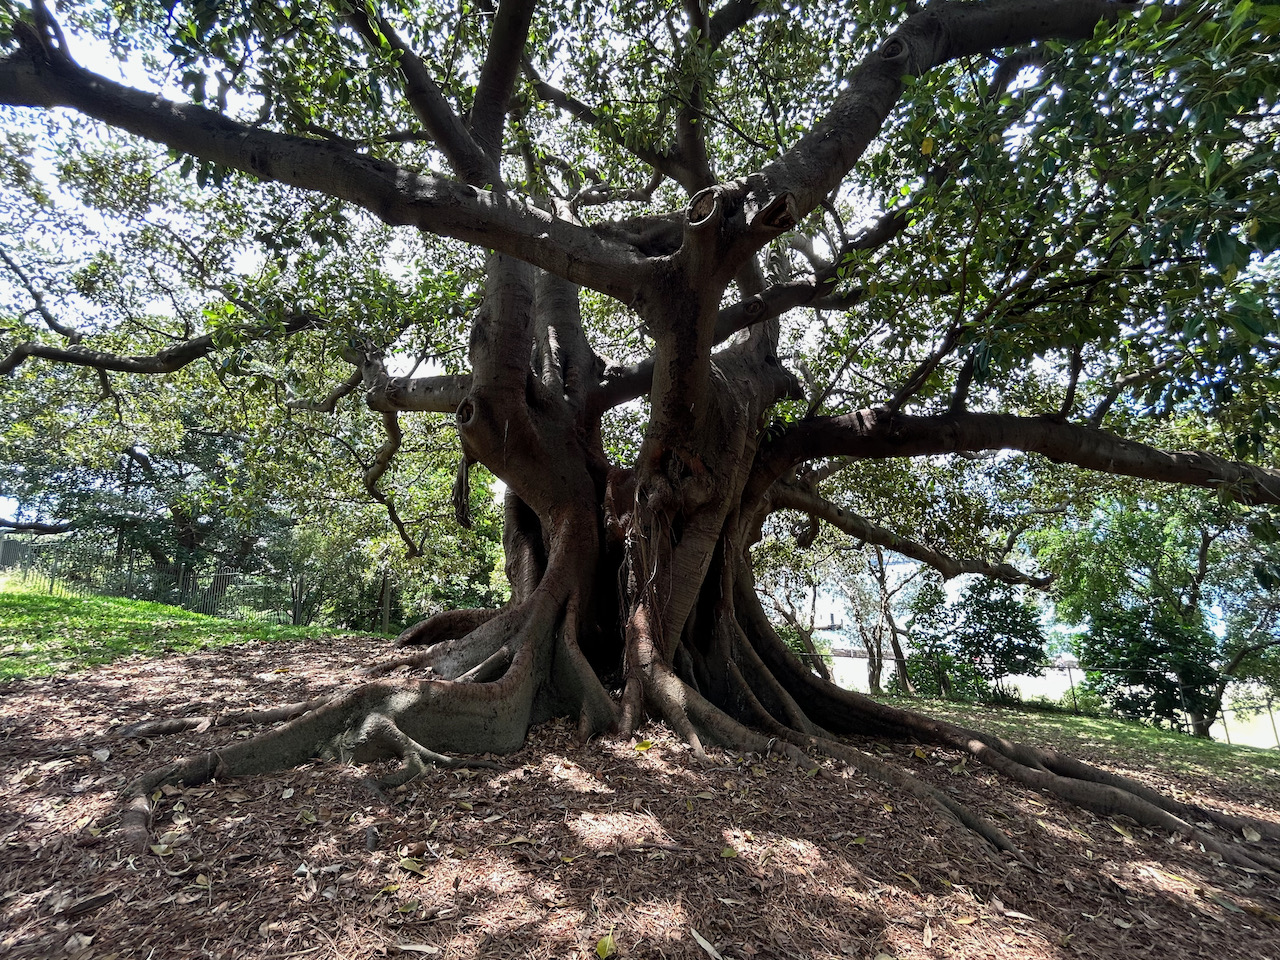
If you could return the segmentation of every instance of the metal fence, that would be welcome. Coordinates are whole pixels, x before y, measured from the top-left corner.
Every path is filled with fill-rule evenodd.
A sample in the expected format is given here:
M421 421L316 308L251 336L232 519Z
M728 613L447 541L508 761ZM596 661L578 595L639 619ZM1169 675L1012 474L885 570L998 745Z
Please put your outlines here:
M1212 736L1230 743L1237 742L1280 749L1280 724L1275 716L1280 707L1267 692L1252 689L1250 685L1228 678L1218 716L1211 729ZM1097 712L1079 707L1086 695L1080 684L1089 672L1135 674L1139 673L1156 674L1169 678L1170 671L1127 667L1080 664L1071 658L1038 665L1046 674L1059 680L1059 688L1053 696L1018 697L1025 705L1036 706L1043 700L1056 700L1056 706L1066 712L1080 713ZM1173 725L1177 731L1189 735L1195 727L1183 693L1183 717L1174 720ZM831 650L832 657L866 660L869 656L865 650L849 647L836 647ZM1133 721L1151 723L1149 717L1107 707L1105 713ZM1003 678L1005 685L1017 688L1039 678L1011 676ZM892 666L892 658L885 658L886 666ZM975 664L986 664L986 661L969 661Z
M269 577L251 576L230 567L181 560L162 566L148 558L140 558L136 550L104 551L62 541L33 541L0 535L0 568L29 586L36 586L54 595L88 595L117 596L166 604L217 617L285 623L298 622L298 598L295 586Z

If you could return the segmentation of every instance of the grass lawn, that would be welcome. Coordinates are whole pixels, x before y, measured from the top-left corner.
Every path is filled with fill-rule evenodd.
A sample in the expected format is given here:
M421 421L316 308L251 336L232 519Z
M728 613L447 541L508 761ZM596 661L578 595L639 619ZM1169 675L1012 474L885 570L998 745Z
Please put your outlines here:
M185 652L254 640L271 641L333 635L336 630L312 627L284 627L258 622L220 619L161 604L120 598L53 596L40 589L23 585L19 580L0 576L0 681L55 674L104 663L133 654L155 655L172 652Z
M1130 721L930 700L897 700L898 705L1011 739L1052 746L1068 754L1097 757L1103 754L1120 763L1139 767L1157 766L1175 773L1216 776L1275 785L1280 775L1280 750L1241 746L1200 739Z

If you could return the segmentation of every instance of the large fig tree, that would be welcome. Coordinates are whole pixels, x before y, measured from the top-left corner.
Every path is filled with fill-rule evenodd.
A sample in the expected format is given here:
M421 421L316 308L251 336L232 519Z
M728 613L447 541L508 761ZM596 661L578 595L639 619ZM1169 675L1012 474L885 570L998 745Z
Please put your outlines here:
M461 447L456 499L465 522L469 469L480 463L505 484L505 554L512 599L499 610L449 610L409 629L400 642L415 649L354 688L272 712L269 731L163 769L138 786L259 772L321 756L402 759L401 779L452 755L514 751L537 721L569 715L582 737L662 719L693 745L838 757L946 808L998 846L1004 836L941 793L847 745L842 734L920 739L962 750L1013 779L1087 807L1183 834L1244 865L1276 867L1266 850L1214 840L1197 823L1234 823L1049 750L1022 746L870 700L822 681L779 640L756 595L750 553L772 513L789 510L953 575L976 572L1019 584L1035 579L1008 550L955 547L942 503L870 513L857 506L947 487L905 482L911 463L965 457L1015 480L1043 464L1206 488L1242 503L1280 503L1280 472L1270 468L1276 290L1269 257L1280 241L1275 6L1061 0L806 3L781 0L585 2L384 0L4 3L0 8L0 97L17 125L65 110L155 144L203 187L260 181L260 197L320 197L302 230L316 243L342 243L339 225L361 215L442 240L418 268L483 279L468 320L467 365L403 372L415 331L435 323L422 298L370 297L379 328L327 309L323 276L308 281L305 301L225 289L197 322L121 343L99 326L79 327L39 303L6 321L0 373L11 378L38 364L70 364L112 377L171 373L217 353L282 364L319 346L349 371L316 393L316 409L358 392L387 430L374 467L386 471L409 417L453 416ZM1175 409L1216 417L1225 448L1171 452L1152 441L1151 419ZM84 65L102 47L145 61L124 84ZM280 248L290 225L274 208L261 210L263 256Z

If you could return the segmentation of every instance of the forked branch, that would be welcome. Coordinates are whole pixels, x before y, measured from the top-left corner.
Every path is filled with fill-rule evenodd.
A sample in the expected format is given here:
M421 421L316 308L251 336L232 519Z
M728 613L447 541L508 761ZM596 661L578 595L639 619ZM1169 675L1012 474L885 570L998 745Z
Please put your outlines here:
M845 533L863 542L876 544L901 555L922 562L938 571L945 580L964 574L976 574L1011 584L1025 585L1040 589L1046 588L1052 582L1052 577L1037 577L1026 573L1007 563L994 563L981 559L955 558L943 551L904 537L834 504L818 495L787 484L776 484L772 495L774 507L800 511L830 524Z
M202 336L177 342L150 355L125 356L76 345L62 347L32 342L18 344L0 363L0 376L8 375L26 360L34 357L106 371L147 374L171 373L215 351L220 339L211 333ZM319 326L323 321L311 314L298 314L288 319L281 327L250 328L241 332L242 339L259 339L292 334Z

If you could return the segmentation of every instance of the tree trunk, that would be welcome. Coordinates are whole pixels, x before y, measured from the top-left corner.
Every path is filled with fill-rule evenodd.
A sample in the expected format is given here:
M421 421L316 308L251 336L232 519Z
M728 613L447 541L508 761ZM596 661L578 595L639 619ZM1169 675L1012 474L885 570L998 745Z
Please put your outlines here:
M881 637L878 632L869 636L864 636L863 640L864 648L867 654L867 664L868 686L870 693L874 696L883 695L882 680L884 658Z
M909 696L914 696L916 691L909 674L906 657L900 643L897 630L890 630L890 641L895 664L895 675L897 684L901 692Z

